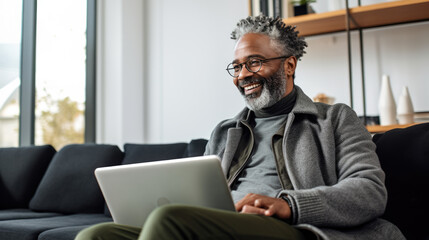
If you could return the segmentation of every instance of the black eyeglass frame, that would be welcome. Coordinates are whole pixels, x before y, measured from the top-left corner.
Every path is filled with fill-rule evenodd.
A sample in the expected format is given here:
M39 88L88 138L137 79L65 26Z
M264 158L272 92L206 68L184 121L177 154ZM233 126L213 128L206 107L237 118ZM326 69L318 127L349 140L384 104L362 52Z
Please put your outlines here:
M242 70L243 66L244 65L249 72L256 73L260 71L262 67L262 64L269 61L274 60L286 58L292 57L290 56L282 56L278 57L265 59L260 59L256 57L254 58L250 58L246 61L238 64L231 63L227 66L226 70L230 76L231 76L234 78L238 77ZM258 70L254 71L250 69L252 68L247 64L252 60L256 60L259 61L259 66ZM235 73L238 75L235 75L231 74L230 70L232 70L237 66L239 66L240 70Z

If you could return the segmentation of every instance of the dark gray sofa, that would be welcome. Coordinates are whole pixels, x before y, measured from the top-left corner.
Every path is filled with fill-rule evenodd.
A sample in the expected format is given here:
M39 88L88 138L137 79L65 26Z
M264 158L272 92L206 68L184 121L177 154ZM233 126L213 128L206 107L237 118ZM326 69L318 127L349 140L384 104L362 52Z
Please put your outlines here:
M429 240L429 232L427 228L429 209L427 194L429 187L429 123L415 125L404 129L395 129L382 134L374 135L373 140L377 146L376 152L380 160L381 166L385 172L386 176L385 184L388 191L388 199L386 209L383 218L392 222L399 227L408 240Z
M57 152L50 146L42 146L11 148L0 148L0 240L72 240L81 229L100 222L112 221L93 173L96 167L123 164L127 164L183 157L198 156L203 154L207 140L197 139L187 143L161 144L125 144L123 153L117 146L96 144L68 145ZM429 212L429 206L425 201L426 192L429 187L429 123L412 126L406 129L396 129L373 137L381 164L386 173L386 184L389 194L386 211L383 217L397 225L408 239L429 240L429 233L426 229L426 217Z
M197 139L187 143L161 144L125 144L123 153L117 146L98 144L76 144L66 146L57 152L50 145L13 148L0 148L0 240L72 240L80 230L94 224L112 220L94 176L94 170L98 167L169 159L174 158L198 156L203 155L207 140Z

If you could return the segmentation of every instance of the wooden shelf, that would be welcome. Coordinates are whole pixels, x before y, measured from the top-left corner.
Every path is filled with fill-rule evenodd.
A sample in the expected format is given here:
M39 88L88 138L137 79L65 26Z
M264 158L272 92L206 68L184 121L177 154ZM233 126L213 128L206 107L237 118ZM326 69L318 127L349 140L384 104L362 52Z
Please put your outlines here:
M367 130L371 133L383 133L390 130L398 128L404 128L409 127L420 123L411 123L413 124L397 125L383 125L385 126L377 125L368 125L366 126Z
M402 1L397 1L350 8L350 16L355 20L350 22L350 29L365 28L385 26L389 25L429 20L429 0L400 0ZM346 29L346 9L323 13L311 14L284 19L283 22L288 25L297 26L297 30L300 32L300 36L308 36L345 31Z

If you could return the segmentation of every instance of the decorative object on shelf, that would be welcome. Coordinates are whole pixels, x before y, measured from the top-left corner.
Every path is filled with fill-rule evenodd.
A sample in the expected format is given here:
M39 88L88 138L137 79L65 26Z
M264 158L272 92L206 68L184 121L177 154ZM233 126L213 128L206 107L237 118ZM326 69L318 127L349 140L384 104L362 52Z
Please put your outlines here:
M379 116L369 116L363 117L365 116L359 116L359 120L360 119L362 123L366 123L366 126L373 126L380 125L380 121Z
M287 17L293 17L293 13L285 16L284 11L287 11L288 5L292 5L287 1L291 1L289 0L249 0L249 16L258 16L261 14L270 17L280 17L284 18ZM289 7L292 8L292 6Z
M425 111L427 112L415 112L414 115L414 121L417 123L425 122L429 122L429 111Z
M404 86L401 94L398 101L397 116L399 124L409 124L414 123L414 110L413 106L409 92L408 87Z
M281 4L282 12L281 10L282 16L282 18L286 19L294 16L294 7L291 2L290 0L281 0Z
M333 104L335 100L335 98L333 97L331 97L323 93L320 93L316 95L313 99L314 102L320 102L328 104Z
M316 2L316 0L293 0L292 3L294 6L294 14L295 16L304 15L310 13L314 13L314 12L310 5L308 4Z
M429 4L429 0L405 0L403 1L392 1L351 8L352 15L355 22L363 29L386 26L397 24L403 24L413 22L428 20ZM346 31L346 11L317 13L310 18L292 18L284 19L284 23L288 25L297 26L297 28L300 32L300 36L311 36L329 33L336 33L340 31ZM354 24L351 24L352 29L358 27Z
M344 1L342 0L328 0L328 7L329 11L333 11L343 9L345 8Z
M396 115L396 104L393 95L390 83L390 80L388 75L383 75L382 80L381 89L379 99L379 103L378 103L380 119L380 125L390 125L397 124Z
M429 0L422 0L392 1L386 0L384 2L362 6L358 6L350 8L349 15L350 19L353 18L351 26L351 30L358 28L362 30L377 27L381 27L394 25L411 23L421 21L428 21L429 4ZM311 36L319 36L323 34L342 32L347 31L347 11L334 11L330 12L326 12L313 14L305 17L295 17L282 19L286 25L296 26L300 36L306 37ZM424 112L422 118L420 114L416 113L415 118L416 122L429 122L429 112ZM366 92L362 93L363 105L366 106ZM363 72L364 61L365 57L362 57L361 71ZM354 84L352 80L349 85L350 93ZM351 51L351 43L346 48ZM363 41L359 39L359 44L363 45ZM351 94L351 102L353 102L353 94ZM364 81L362 81L362 89L364 86ZM349 58L348 62L354 62ZM351 67L348 71L351 72Z

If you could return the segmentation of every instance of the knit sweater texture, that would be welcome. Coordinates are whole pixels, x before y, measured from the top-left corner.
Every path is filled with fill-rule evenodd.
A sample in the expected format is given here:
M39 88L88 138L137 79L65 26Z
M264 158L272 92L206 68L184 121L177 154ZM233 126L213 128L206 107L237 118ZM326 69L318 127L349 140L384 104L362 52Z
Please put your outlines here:
M279 194L287 194L292 198L293 224L298 228L307 229L316 233L323 239L405 239L399 229L391 223L379 218L383 214L387 200L387 193L384 183L384 173L381 168L375 150L375 145L372 141L370 135L353 110L346 105L342 104L329 105L321 103L315 103L296 86L297 95L295 105L287 117L283 141L283 154L287 173L293 188L282 190ZM206 148L206 155L212 154L220 156L222 160L221 164L225 174L227 174L241 138L243 127L240 122L248 115L249 109L245 108L234 118L223 121L217 125L212 134Z

